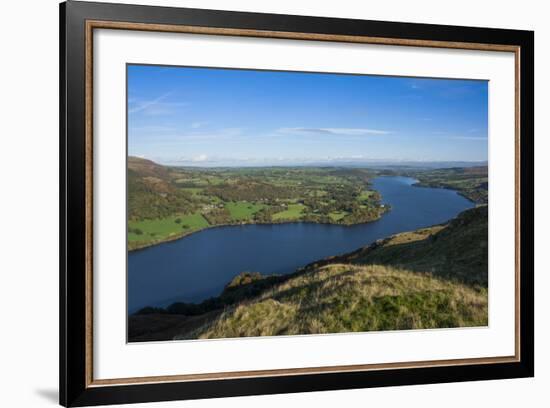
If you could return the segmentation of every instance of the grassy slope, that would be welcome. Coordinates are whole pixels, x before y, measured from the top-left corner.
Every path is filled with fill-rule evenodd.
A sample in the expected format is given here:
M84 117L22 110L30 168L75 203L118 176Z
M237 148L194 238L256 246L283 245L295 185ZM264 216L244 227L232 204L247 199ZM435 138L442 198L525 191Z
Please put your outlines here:
M331 264L294 278L266 292L251 302L240 304L223 314L212 322L177 338L207 338L307 334L386 330L440 328L447 327L482 326L487 324L487 292L477 291L465 285L454 283L427 275L421 275L397 268L378 265Z
M235 280L225 289L245 293L254 289L253 296L238 296L210 319L205 319L202 324L185 330L167 332L172 339L209 338L364 331L477 326L484 326L488 324L487 265L487 207L479 207L464 212L448 224L396 235L349 254L324 260L310 265L290 276L260 280Z
M380 241L369 247L356 251L352 254L345 256L346 261L356 264L379 264L396 266L416 272L429 273L447 279L477 287L487 287L488 231L488 206L481 206L464 212L444 226L436 226L406 233L398 234L387 239Z

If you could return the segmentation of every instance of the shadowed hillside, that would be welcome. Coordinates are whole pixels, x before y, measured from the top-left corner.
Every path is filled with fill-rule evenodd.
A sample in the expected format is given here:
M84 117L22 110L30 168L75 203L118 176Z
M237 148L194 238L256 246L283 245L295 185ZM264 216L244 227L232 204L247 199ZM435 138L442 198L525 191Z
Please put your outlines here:
M399 234L380 240L369 246L345 255L331 258L309 265L306 269L316 265L339 262L358 264L376 264L397 266L415 272L428 273L457 282L482 287L487 287L488 271L487 267L488 253L488 206L481 206L463 212L445 225L440 225Z
M219 297L210 299L197 305L177 303L165 309L145 308L137 315L130 317L130 341L303 334L387 330L483 326L488 325L487 262L487 206L465 211L447 224L395 235L348 254L319 261L289 275L265 277L259 274L245 273L235 278ZM153 326L160 328L154 332L139 329Z
M167 216L175 213L185 204L189 205L191 201L190 195L176 189L172 182L168 168L148 160L129 156L128 159L127 182L128 186L128 215L129 221L147 218L151 218Z

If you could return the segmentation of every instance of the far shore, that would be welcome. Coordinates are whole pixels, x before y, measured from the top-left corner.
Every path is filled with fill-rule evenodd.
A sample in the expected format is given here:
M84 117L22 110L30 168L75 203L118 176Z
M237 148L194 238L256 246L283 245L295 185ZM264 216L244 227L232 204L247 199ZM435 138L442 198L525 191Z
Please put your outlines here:
M175 241L206 230L210 229L243 225L263 225L267 226L272 225L306 223L332 225L349 226L365 224L379 220L381 217L391 209L391 205L385 205L385 209L378 218L366 222L347 224L336 222L295 221L289 220L283 220L276 222L240 222L212 225L202 228L190 231L186 231L179 234L173 235L160 240L137 244L136 246L131 248L128 246L128 252L133 252L145 249L165 243ZM414 187L425 188L438 188L453 191L455 192L469 201L477 205L480 205L463 193L455 189L445 186L434 186L427 183L423 183L414 178L409 177L416 181L410 186ZM387 176L378 176L382 178Z
M175 241L189 236L193 234L211 229L218 228L239 226L248 225L253 225L272 226L284 224L298 224L302 223L332 225L337 225L347 227L357 225L367 224L378 220L386 213L391 210L391 205L385 205L384 210L379 217L366 222L347 224L336 222L327 222L283 220L274 222L275 221L267 222L240 222L212 225L202 228L190 231L187 231L180 234L169 236L161 240L143 243L131 248L127 247L128 252L134 252L145 249L165 243Z

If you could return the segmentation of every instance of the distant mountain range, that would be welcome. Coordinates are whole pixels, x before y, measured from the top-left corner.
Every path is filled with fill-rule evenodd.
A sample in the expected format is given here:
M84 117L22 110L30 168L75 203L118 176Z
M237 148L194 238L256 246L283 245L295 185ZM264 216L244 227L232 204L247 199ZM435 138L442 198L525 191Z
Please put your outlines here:
M405 160L401 161L380 159L368 159L338 158L316 159L264 159L246 160L211 158L205 158L197 160L182 158L183 159L172 160L152 159L158 163L170 166L193 167L203 167L208 168L221 167L225 168L230 167L351 167L360 168L358 167L381 169L401 168L424 169L488 166L488 161L423 161Z

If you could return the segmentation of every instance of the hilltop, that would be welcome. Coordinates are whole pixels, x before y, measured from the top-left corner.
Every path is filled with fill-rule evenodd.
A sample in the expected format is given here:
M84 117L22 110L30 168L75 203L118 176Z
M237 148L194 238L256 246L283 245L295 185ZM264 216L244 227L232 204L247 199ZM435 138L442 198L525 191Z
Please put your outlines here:
M476 326L485 326L488 322L487 264L487 206L481 206L462 213L448 223L392 236L351 253L326 259L310 264L290 275L266 277L256 273L243 273L228 284L221 295L197 305L176 303L165 309L146 308L137 315L130 317L130 340L134 341L297 334Z
M133 156L129 156L127 161L128 171L140 176L147 177L157 177L165 180L169 177L169 172L166 167L147 159Z

